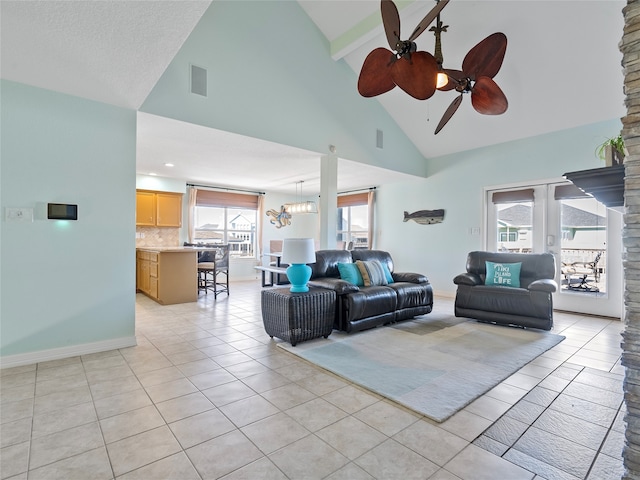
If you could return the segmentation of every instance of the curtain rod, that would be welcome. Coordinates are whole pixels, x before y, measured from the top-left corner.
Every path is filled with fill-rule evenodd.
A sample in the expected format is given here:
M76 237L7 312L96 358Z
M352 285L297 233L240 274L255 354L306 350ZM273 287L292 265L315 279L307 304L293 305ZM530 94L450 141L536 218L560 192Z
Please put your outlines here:
M338 195L356 192L361 192L375 190L378 188L374 186L372 187L359 189L347 191L339 192L337 192Z
M246 193L250 193L260 195L265 195L265 192L253 191L246 190L226 187L219 187L207 185L194 184L190 183L186 183L186 186L191 187L198 187L210 189L215 190L232 191Z

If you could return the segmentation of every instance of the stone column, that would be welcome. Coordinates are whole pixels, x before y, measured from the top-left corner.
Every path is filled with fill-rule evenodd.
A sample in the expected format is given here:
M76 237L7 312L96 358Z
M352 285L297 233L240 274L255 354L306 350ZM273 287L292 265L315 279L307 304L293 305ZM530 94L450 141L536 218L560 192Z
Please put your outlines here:
M625 367L624 392L627 409L625 439L623 454L625 470L624 479L640 479L640 0L629 0L624 10L625 26L620 48L623 55L624 79L626 99L627 115L622 118L623 128L622 132L628 152L625 162L625 204L623 238L624 247L623 260L625 284L625 330L622 335L622 363Z

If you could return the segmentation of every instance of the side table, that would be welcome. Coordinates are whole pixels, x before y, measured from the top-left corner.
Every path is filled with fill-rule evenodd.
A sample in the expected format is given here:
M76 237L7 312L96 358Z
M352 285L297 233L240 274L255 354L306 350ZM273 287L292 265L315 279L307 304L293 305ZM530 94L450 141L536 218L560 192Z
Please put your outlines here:
M334 290L311 287L308 292L294 293L287 288L267 289L261 291L261 305L264 328L271 338L276 337L289 342L294 347L298 342L323 336L327 338L332 332L335 317L336 299L336 294Z

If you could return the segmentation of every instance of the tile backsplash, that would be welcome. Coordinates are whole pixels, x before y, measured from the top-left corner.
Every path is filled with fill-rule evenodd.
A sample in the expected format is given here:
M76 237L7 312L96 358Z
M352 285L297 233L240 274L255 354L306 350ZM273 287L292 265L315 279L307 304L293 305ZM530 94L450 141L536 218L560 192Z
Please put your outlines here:
M172 247L179 246L180 232L180 228L156 227L146 227L136 226L136 247Z

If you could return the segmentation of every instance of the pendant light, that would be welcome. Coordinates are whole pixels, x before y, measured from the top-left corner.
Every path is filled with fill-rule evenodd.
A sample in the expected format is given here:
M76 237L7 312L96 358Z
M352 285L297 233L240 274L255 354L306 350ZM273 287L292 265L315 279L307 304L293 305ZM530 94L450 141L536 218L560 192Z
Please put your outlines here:
M284 206L286 212L290 214L317 213L318 213L317 206L316 202L312 201L302 201L302 185L303 181L298 181L300 182L296 182L296 202L292 203L286 203ZM300 194L298 197L298 183L300 186Z

